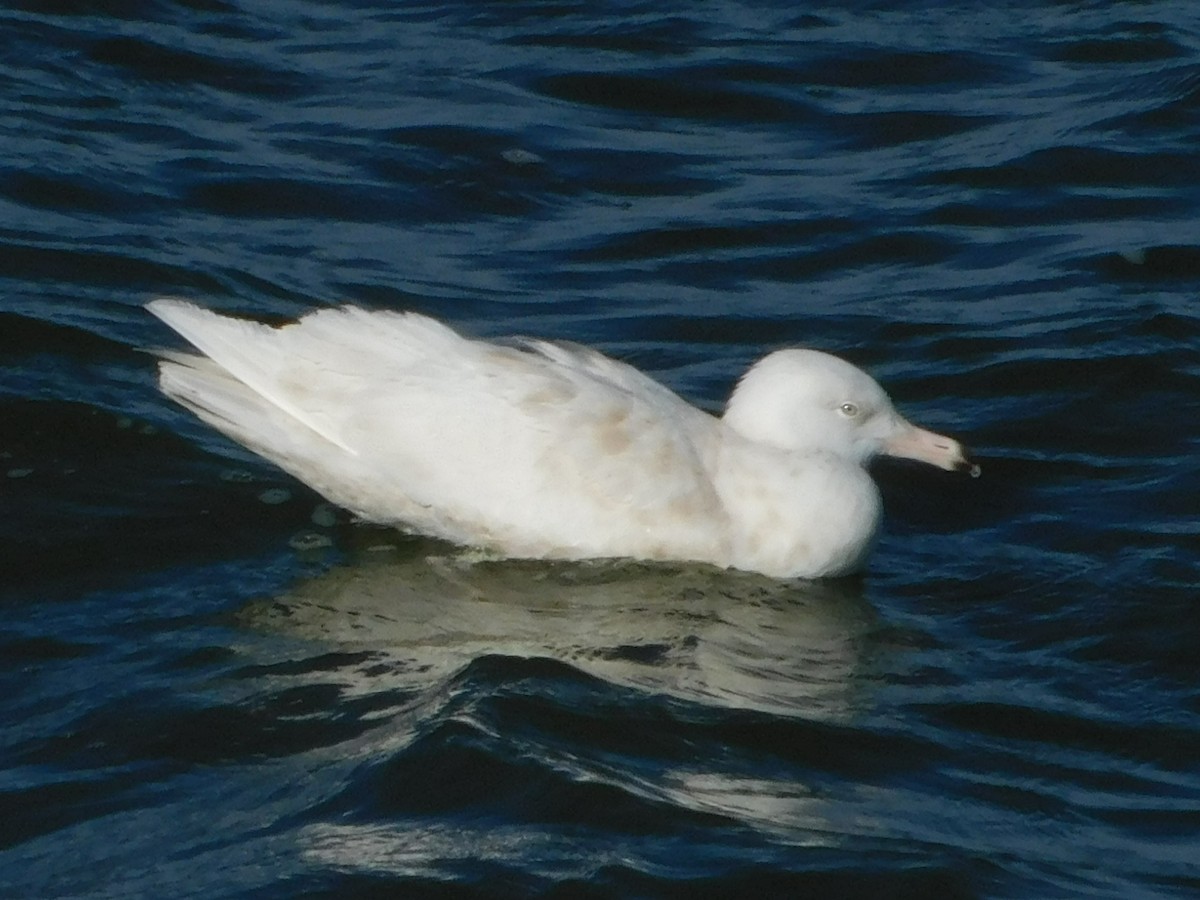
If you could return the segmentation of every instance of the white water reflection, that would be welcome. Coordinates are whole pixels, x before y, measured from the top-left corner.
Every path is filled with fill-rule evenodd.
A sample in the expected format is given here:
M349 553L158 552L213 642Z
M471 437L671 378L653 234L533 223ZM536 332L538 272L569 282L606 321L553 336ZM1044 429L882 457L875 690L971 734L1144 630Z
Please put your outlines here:
M713 705L840 721L852 718L865 707L875 618L857 582L785 582L697 565L668 565L625 562L554 563L483 560L430 543L403 540L358 551L351 562L297 585L281 596L254 602L239 615L245 625L339 646L367 648L394 661L377 677L391 686L423 687L441 681L474 659L491 654L560 660L610 682ZM382 682L363 686L363 690L380 689Z

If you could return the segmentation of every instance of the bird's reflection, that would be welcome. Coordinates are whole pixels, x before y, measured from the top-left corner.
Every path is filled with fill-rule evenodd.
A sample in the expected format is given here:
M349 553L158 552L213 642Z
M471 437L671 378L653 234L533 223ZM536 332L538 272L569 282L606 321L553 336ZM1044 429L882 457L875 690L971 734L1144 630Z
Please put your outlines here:
M698 565L643 564L626 561L559 563L487 560L431 542L403 539L378 541L351 552L351 560L274 598L254 602L239 615L243 624L335 646L366 648L387 657L391 686L417 688L440 681L478 657L494 654L559 660L610 682L708 704L844 722L862 710L870 675L875 618L858 581L788 582Z

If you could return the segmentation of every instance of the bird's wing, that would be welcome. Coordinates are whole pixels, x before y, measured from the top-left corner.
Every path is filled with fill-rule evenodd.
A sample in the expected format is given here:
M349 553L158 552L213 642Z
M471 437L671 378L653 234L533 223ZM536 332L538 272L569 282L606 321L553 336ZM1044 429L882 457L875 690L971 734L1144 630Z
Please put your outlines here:
M712 530L719 511L708 468L717 422L637 370L587 349L535 342L524 349L471 340L424 316L344 308L322 310L280 328L228 318L181 301L159 300L150 310L194 345L211 363L177 356L162 363L162 387L217 428L296 475L334 501L372 520L397 522L456 541L501 546L517 544L527 555L543 555L549 543L565 544L556 555L646 555L629 551L667 516L684 533ZM664 548L663 555L681 555L679 548Z

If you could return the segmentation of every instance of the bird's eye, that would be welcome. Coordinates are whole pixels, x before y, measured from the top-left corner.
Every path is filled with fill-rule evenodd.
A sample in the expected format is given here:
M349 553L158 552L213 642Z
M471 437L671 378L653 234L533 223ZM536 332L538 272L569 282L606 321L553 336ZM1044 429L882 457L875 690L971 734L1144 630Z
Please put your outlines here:
M841 405L839 409L842 414L849 418L854 418L858 416L860 411L858 406L855 404L850 402L846 402Z

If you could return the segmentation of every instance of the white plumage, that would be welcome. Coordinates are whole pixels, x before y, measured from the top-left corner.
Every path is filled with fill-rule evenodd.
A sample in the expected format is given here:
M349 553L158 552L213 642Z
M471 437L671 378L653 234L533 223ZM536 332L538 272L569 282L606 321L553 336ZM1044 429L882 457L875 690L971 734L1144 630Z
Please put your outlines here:
M782 350L765 357L745 374L720 420L700 411L637 370L586 348L534 341L512 346L467 339L432 319L412 313L370 312L352 307L320 310L280 328L223 316L182 301L162 298L147 307L203 354L165 353L159 369L161 390L215 427L362 518L516 557L569 559L615 557L701 561L785 578L847 574L863 564L880 522L880 495L863 466L878 452L911 457L951 470L972 468L958 442L911 426L895 412L885 393L869 376L840 359L813 350Z

